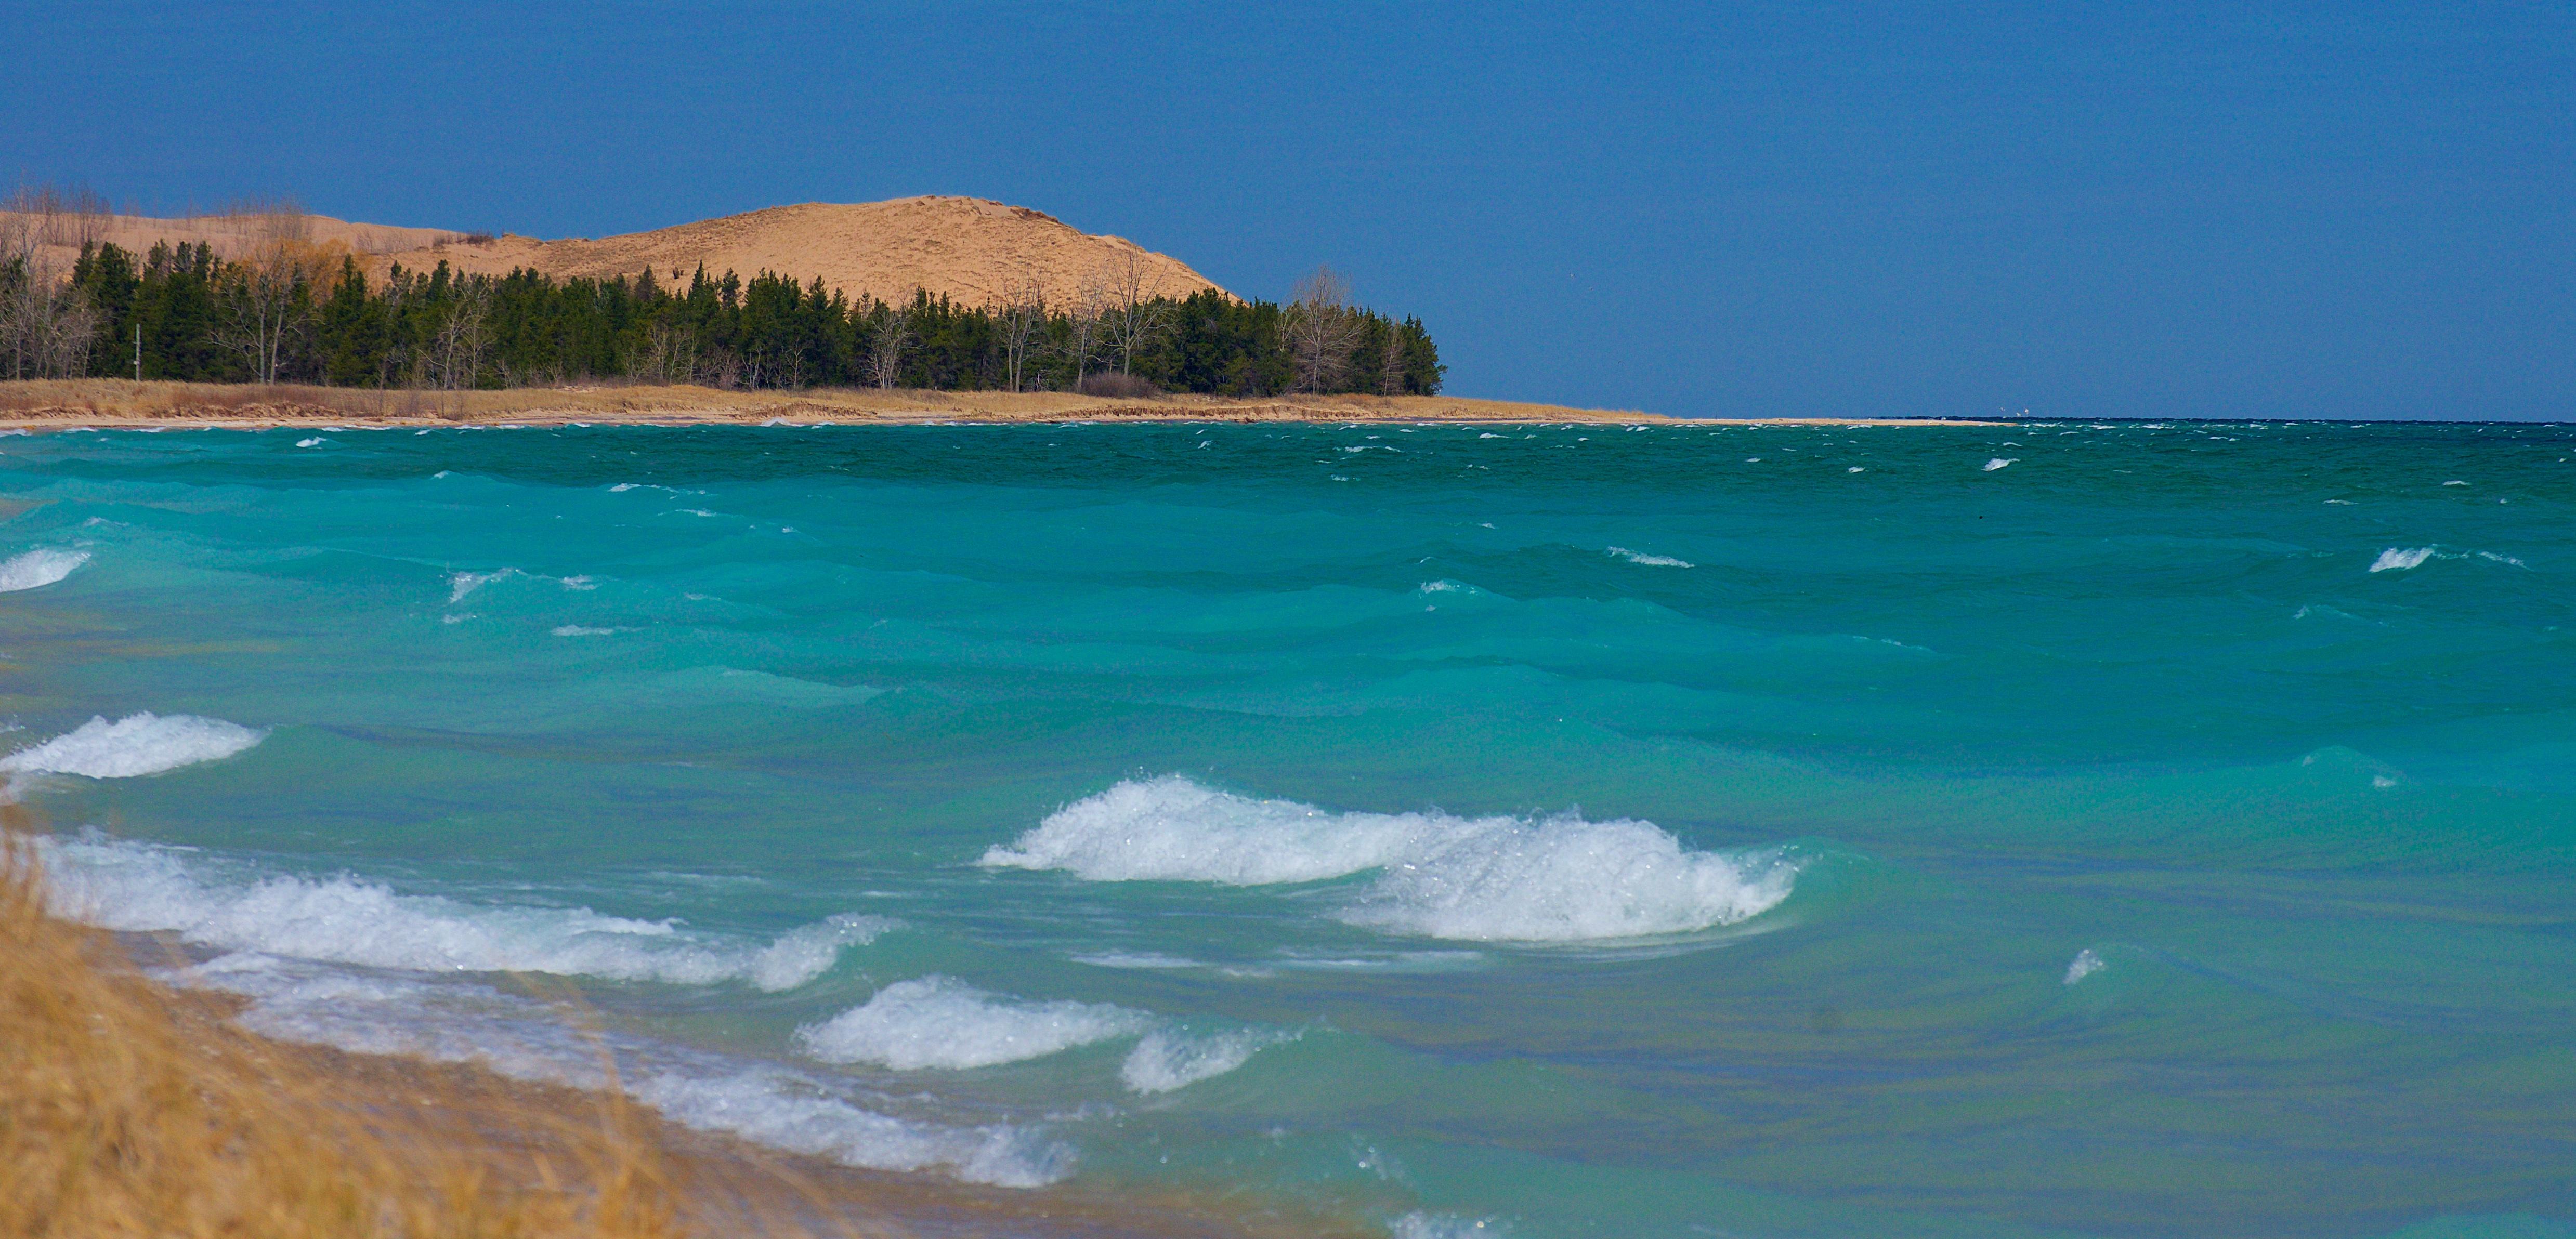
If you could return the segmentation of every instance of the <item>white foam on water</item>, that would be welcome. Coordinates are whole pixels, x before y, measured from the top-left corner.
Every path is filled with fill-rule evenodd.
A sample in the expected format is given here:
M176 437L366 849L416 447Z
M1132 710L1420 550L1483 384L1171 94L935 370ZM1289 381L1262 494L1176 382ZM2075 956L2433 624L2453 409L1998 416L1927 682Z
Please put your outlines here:
M22 553L0 562L0 592L18 592L55 584L67 577L91 558L88 551L41 548Z
M2089 948L2080 950L2066 969L2062 984L2072 986L2105 969L2108 965L2096 952Z
M2392 547L2384 549L2367 570L2374 574L2389 571L2411 570L2420 566L2435 555L2437 547L2426 546L2417 548L2400 548Z
M1198 1036L1175 1029L1158 1029L1146 1034L1123 1062L1120 1073L1122 1082L1133 1092L1148 1095L1166 1093L1234 1071L1263 1049L1297 1039L1298 1033L1251 1028Z
M2448 480L2441 484L2446 487L2465 487L2471 484L2464 480Z
M1989 472L2001 470L2017 462L2019 458L1989 458L1981 469Z
M1379 878L1335 913L1344 922L1396 932L1469 941L1569 942L1671 935L1740 922L1780 904L1790 893L1797 866L1776 852L1731 854L1690 850L1650 821L1593 822L1571 814L1542 819L1499 816L1470 819L1442 813L1337 813L1289 800L1258 799L1207 789L1180 775L1127 781L1060 809L1011 844L989 849L982 866L1066 871L1093 881L1174 880L1245 886L1311 882L1379 870Z
M1855 466L1847 468L1847 473L1856 474L1867 471L1862 467Z
M125 932L172 932L193 945L310 961L427 973L519 972L691 985L741 981L770 992L793 989L829 971L841 947L867 943L898 924L885 918L845 914L760 944L689 932L670 921L647 921L604 915L590 909L472 905L437 896L407 895L353 876L319 879L229 870L182 850L128 841L85 839L40 841L54 908L61 915Z
M1071 1173L1073 1150L1013 1124L943 1122L926 1116L899 1116L874 1108L845 1083L820 1079L782 1068L619 1035L577 1031L548 1006L483 986L345 972L321 965L241 951L166 975L178 983L239 994L252 1000L240 1022L263 1035L365 1053L411 1055L438 1061L476 1063L510 1078L598 1088L612 1082L602 1064L615 1063L615 1084L671 1121L694 1129L732 1134L780 1149L867 1169L944 1173L965 1181L1019 1188L1042 1187Z
M1676 558L1649 554L1615 546L1607 548L1607 553L1639 565L1693 568L1695 564Z
M1415 1211L1397 1218L1390 1227L1390 1234L1396 1239L1498 1239L1510 1233L1497 1218L1471 1218L1456 1214Z
M936 974L887 986L865 1003L822 1023L799 1028L796 1039L814 1057L832 1063L865 1063L905 1071L928 1069L961 1070L1044 1057L1080 1046L1146 1032L1153 1022L1145 1014L1110 1005L1067 1001L1029 1002L991 994L954 979Z
M1098 967L1131 970L1166 970L1205 967L1197 960L1154 952L1102 952L1071 956L1072 961Z
M268 733L223 720L189 715L160 716L143 711L112 722L100 716L63 735L0 757L0 771L16 774L57 774L106 779L153 775L238 754L258 744Z
M591 627L574 624L559 625L550 630L553 636L566 638L573 637L612 635L625 630L613 627Z
M489 573L457 572L450 577L451 594L448 600L449 605L459 602L486 585L519 574L517 569L505 567Z
M317 436L298 441L295 446L299 448L312 448L320 445L325 441Z
M2489 561L2527 569L2528 565L2517 557L2479 550L2476 557Z

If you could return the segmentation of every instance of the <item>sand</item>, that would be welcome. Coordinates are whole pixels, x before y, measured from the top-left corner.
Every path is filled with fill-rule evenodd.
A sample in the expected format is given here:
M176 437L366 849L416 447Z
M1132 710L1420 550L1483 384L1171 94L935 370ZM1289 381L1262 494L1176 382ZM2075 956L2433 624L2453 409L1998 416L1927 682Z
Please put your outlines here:
M1024 423L1078 421L1129 422L1321 422L1834 425L1995 425L1989 422L1851 418L1676 418L1658 414L1440 396L1283 396L1243 399L1190 395L1118 400L1056 392L1022 393L855 389L727 391L701 387L641 385L537 387L495 391L443 392L85 379L0 382L0 428L31 429L192 427L254 429L279 426L510 425L616 424L677 425Z
M891 302L909 300L916 287L972 308L1010 301L1034 287L1051 306L1074 306L1089 290L1100 296L1131 281L1142 296L1184 297L1205 290L1225 291L1185 264L1119 237L1087 234L1037 210L968 197L930 196L863 204L807 204L783 206L621 236L553 240L353 223L322 216L283 217L305 240L323 247L346 247L375 279L395 265L429 271L442 261L463 271L501 275L525 268L559 278L631 276L649 267L666 288L703 265L712 276L731 271L747 280L763 270L823 284L854 298L870 296ZM224 257L239 257L281 221L278 216L234 215L172 220L135 216L57 216L46 255L56 270L69 270L80 230L139 254L159 240L210 243Z

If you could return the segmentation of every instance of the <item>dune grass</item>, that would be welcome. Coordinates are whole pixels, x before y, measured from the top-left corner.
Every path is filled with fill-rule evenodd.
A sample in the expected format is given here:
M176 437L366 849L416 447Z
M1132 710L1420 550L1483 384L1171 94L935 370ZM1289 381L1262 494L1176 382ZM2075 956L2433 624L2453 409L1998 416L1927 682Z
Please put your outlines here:
M216 998L165 988L140 971L111 935L48 915L41 870L20 806L7 805L0 821L0 1235L26 1239L661 1239L713 1232L803 1236L810 1228L747 1206L761 1196L785 1202L787 1191L722 1192L732 1224L707 1225L705 1173L665 1147L654 1122L613 1091L522 1090L491 1077L412 1064L398 1069L269 1041L237 1028Z

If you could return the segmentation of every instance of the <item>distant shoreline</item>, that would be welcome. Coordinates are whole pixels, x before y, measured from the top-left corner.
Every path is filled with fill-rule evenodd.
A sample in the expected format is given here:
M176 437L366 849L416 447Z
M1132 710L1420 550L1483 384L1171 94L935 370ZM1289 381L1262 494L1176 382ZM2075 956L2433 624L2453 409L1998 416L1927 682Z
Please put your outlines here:
M857 389L731 391L683 385L577 386L464 391L431 391L84 379L0 381L0 428L32 430L201 428L226 429L614 425L667 426L1023 424L1083 421L1130 423L1388 423L1678 425L1995 426L2009 423L1957 419L1839 418L1684 418L1661 414L1443 396L1286 395L1251 399L1178 394L1145 399L1119 399L1054 392L1019 393Z

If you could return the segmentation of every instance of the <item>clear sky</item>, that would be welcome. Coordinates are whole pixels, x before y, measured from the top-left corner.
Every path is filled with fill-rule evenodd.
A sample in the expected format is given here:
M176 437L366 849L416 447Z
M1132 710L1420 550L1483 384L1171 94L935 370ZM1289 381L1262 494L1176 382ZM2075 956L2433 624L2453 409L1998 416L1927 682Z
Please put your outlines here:
M2576 419L2576 4L1587 5L520 3L137 3L0 0L14 49L0 78L0 177L84 181L114 199L167 208L283 193L324 214L381 222L595 237L787 202L949 193L999 198L1174 254L1239 294L1276 297L1320 261L1343 271L1372 306L1425 319L1462 394L1718 415L2325 416Z

